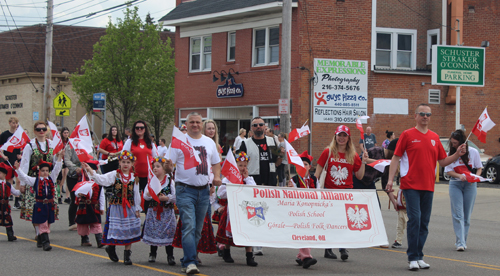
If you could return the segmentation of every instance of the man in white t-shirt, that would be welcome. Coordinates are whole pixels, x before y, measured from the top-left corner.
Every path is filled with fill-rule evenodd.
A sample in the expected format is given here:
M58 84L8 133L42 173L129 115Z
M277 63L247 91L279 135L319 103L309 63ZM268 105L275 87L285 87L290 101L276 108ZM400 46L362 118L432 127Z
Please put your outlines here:
M166 141L164 138L161 138L159 141L159 146L157 148L158 152L158 156L163 157L165 157L168 150L168 147L165 145Z
M171 160L166 161L168 165L172 166L176 164L175 182L176 186L176 202L182 223L182 244L184 255L181 261L182 272L189 274L194 274L199 273L196 257L197 251L197 246L200 239L204 221L210 202L209 198L210 192L209 182L210 178L210 168L212 169L214 176L212 183L215 186L221 186L220 174L221 170L219 154L214 141L209 137L202 135L202 118L200 114L193 112L187 115L187 139L201 159L201 164L188 170L184 170L184 155L180 149L171 148L170 156Z

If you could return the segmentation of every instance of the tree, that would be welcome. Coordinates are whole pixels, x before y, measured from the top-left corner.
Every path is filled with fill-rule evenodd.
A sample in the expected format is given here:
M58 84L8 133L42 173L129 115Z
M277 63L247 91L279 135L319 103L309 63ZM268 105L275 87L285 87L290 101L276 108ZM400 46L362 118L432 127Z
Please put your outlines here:
M89 112L92 108L92 98L94 93L106 92L106 108L121 133L126 126L131 126L133 120L142 119L148 122L152 127L156 137L159 137L173 118L174 108L173 102L175 67L175 63L170 38L165 42L161 40L160 33L163 26L152 23L144 24L138 15L138 7L133 9L127 8L124 14L124 20L118 18L116 24L109 22L105 34L94 46L92 59L85 61L79 72L72 75L73 88L79 97L79 101Z

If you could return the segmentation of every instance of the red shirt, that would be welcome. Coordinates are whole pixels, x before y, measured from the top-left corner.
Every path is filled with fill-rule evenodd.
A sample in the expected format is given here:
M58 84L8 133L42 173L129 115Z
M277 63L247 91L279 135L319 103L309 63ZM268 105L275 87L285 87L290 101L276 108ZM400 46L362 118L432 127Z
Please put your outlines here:
M136 157L135 166L134 164L135 171L138 177L147 177L148 175L148 156L150 161L154 160L153 159L152 154L152 149L147 147L147 145L144 140L145 139L139 139L137 146L132 142L131 145L131 150L132 154Z
M338 153L340 158L335 158L332 153L328 162L327 172L327 176L325 180L324 187L326 189L353 189L353 173L359 170L362 163L360 158L358 154L355 155L354 160L354 164L349 164L345 158L345 153ZM322 153L317 163L322 167L324 167L329 154L329 150L327 147Z
M430 191L434 191L437 161L446 158L447 155L440 141L439 137L435 132L428 130L425 134L414 128L404 131L399 138L394 154L401 157L400 166L401 181L400 188L405 189Z
M116 139L113 139L113 141L111 141L107 138L106 138L102 140L100 145L99 147L107 152L112 153L120 152L123 148L123 141L117 142L116 143ZM108 158L108 156L103 154L102 157L103 161L104 160Z

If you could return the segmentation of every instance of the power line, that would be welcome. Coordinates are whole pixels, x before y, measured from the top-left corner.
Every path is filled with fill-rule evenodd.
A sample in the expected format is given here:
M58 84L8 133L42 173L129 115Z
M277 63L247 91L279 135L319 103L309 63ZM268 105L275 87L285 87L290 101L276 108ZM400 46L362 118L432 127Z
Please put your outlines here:
M88 18L93 16L99 13L112 10L117 8L130 5L138 1L140 1L141 2L135 4L138 4L143 2L147 0L133 0L126 3L118 5L108 8L95 12L91 13L87 15L80 16L73 18L56 22L53 24L58 24L86 17Z
M54 7L60 6L65 4L68 3L75 1L76 0L70 0L68 1L54 5Z
M84 5L89 4L89 6L85 7L79 6L75 6L71 8L67 9L63 11L57 12L54 16L54 17L58 17L61 13L62 14L61 17L67 16L69 15L85 9L91 8L91 7L99 5L105 2L109 1L110 0L105 0L101 2L94 4L89 3L94 1L96 0L91 0L84 4ZM64 13L71 10L81 7L81 9L74 11L71 12L66 14L63 14Z

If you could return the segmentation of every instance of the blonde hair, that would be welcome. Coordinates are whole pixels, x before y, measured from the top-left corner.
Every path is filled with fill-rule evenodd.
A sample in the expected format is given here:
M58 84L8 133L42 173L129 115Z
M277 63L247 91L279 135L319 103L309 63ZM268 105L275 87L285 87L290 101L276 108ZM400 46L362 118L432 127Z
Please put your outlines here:
M203 122L203 128L202 126L203 135L207 135L205 133L207 128L207 124L211 123L214 124L215 130L215 134L213 138L212 138L216 144L217 145L219 145L219 140L218 127L214 120L208 119Z
M244 132L246 132L246 129L245 128L241 128L239 131L239 135L240 135Z
M349 140L346 145L345 157L346 161L350 164L354 164L354 158L356 154L356 151L351 138L349 135ZM336 136L335 134L330 144L327 148L329 148L331 152L331 156L335 158L339 158L338 145L336 141Z
M16 117L10 117L8 122L10 123L13 122L19 123L19 119Z

